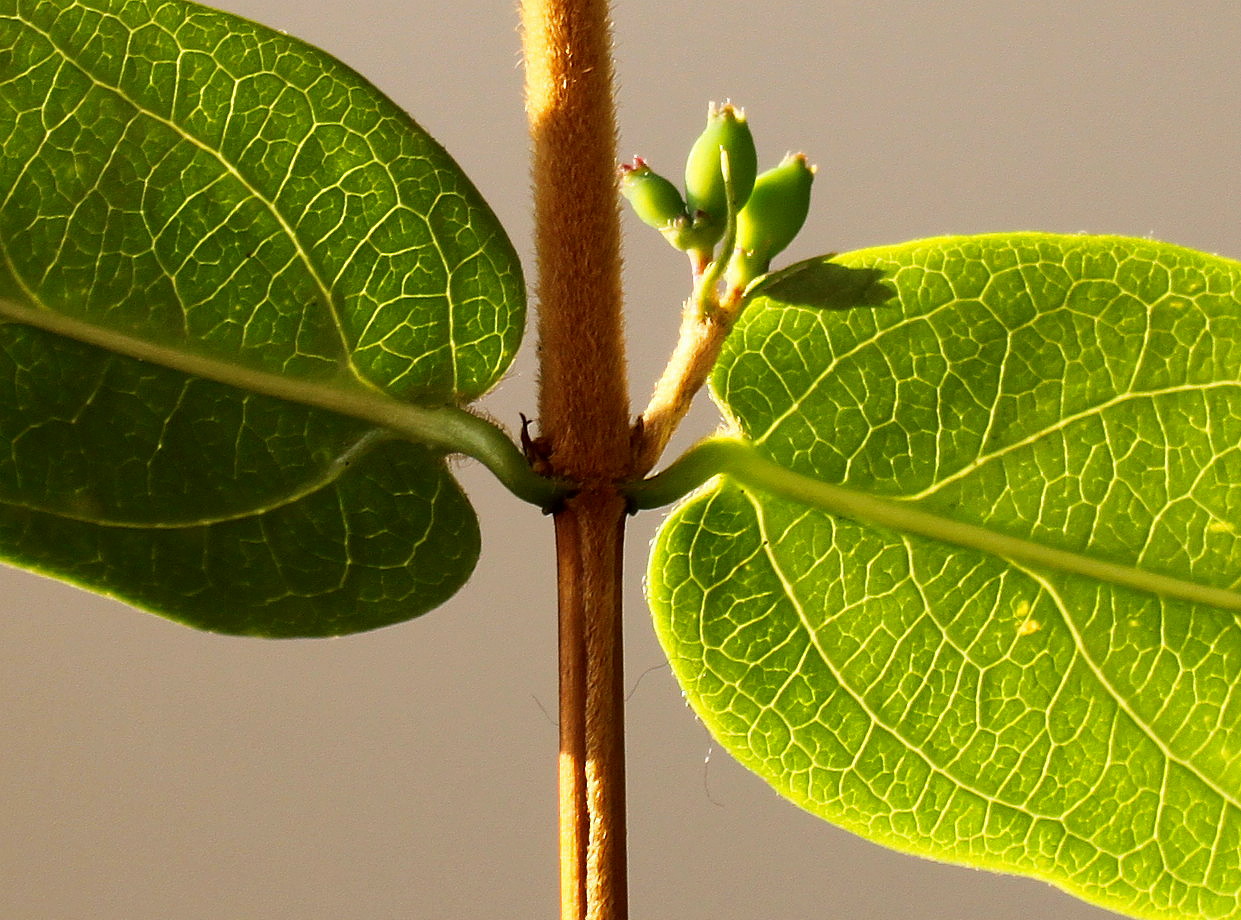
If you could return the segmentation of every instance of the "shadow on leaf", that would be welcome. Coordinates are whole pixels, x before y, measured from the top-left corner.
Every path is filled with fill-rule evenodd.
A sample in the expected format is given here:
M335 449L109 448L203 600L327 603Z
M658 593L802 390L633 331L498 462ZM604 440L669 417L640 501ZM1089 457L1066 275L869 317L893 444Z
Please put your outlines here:
M863 268L849 267L833 262L830 255L798 263L768 277L751 292L750 297L760 296L786 306L839 310L884 305L896 297L896 290L887 279L883 270L871 267Z

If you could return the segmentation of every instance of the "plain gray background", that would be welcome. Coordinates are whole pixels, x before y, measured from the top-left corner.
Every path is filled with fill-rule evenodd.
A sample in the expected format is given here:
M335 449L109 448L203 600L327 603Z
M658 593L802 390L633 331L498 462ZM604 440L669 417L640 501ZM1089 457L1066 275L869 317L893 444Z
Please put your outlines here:
M217 920L221 918L553 918L556 912L554 623L549 523L468 466L461 471L484 521L484 555L476 578L452 601L418 621L354 638L270 643L205 635L23 573L0 570L0 913L6 920ZM1145 235L1241 257L1241 127L1237 124L1241 7L1230 0L1187 2L774 2L618 0L615 10L621 147L675 176L712 98L746 106L764 164L799 148L820 165L811 220L788 259L941 233L1028 229ZM911 859L863 842L797 811L714 747L682 702L652 637L640 590L646 548L660 516L650 512L632 523L628 620L632 916L637 920L793 920L1095 918L1110 916L1042 884ZM227 0L226 7L327 48L376 82L447 146L489 199L526 257L531 243L517 14L509 2L373 0ZM680 255L627 217L632 388L639 406L671 343L687 277ZM484 406L511 427L535 405L531 352ZM709 405L692 418L700 434L714 425Z

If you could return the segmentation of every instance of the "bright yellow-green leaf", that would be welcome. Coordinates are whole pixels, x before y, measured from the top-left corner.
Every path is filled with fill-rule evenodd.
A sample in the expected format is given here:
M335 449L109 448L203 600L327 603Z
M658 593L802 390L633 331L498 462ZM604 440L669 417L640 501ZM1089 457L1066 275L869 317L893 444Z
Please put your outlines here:
M1241 910L1241 626L1241 364L1241 263L1144 240L1023 234L929 240L802 263L763 281L724 350L712 386L739 439L725 446L741 459L673 512L651 556L650 594L658 631L687 696L708 727L735 756L798 804L861 835L910 852L1044 878L1092 901L1142 917L1236 917ZM818 483L866 500L817 499Z

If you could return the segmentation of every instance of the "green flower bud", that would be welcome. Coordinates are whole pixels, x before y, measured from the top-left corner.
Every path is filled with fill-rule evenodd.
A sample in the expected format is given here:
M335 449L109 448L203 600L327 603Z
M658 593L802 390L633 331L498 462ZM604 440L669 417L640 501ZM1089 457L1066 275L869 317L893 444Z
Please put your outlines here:
M743 288L754 278L766 272L773 257L787 247L803 226L809 211L811 187L816 168L809 165L804 154L786 155L780 165L757 176L750 199L737 215L736 247L728 269L728 284L735 289Z
M673 183L653 171L642 158L636 156L632 165L621 165L620 192L628 200L637 216L646 224L662 231L674 226L687 224L688 220L686 207L680 192Z
M728 104L718 107L713 105L709 108L706 128L693 144L687 159L685 174L686 200L691 218L696 225L709 225L712 229L711 245L723 234L727 219L728 206L721 160L721 151L726 151L735 206L739 210L750 197L757 171L757 157L754 143L744 112Z

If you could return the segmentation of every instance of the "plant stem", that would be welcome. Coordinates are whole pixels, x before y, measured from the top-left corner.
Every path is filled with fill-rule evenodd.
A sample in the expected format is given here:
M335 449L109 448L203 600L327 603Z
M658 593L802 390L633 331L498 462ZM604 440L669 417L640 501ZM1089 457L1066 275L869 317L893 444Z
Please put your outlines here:
M681 325L676 346L654 389L650 402L642 414L635 441L634 475L644 475L655 465L672 435L691 407L694 397L705 384L739 312L740 298L731 296L720 302L710 299L712 295L708 293L688 299L683 307Z
M627 916L621 622L621 574L625 502L613 490L584 492L570 500L568 509L555 517L560 617L560 804L561 920L623 920Z
M541 355L539 402L541 432L555 472L582 483L611 483L629 471L627 386L622 331L619 218L609 25L606 0L525 0L522 11L528 117L533 144L532 157L538 273L538 330Z
M523 0L522 15L528 117L532 140L538 280L540 368L538 449L550 472L582 487L555 515L558 574L560 693L561 920L625 920L627 913L624 801L624 763L621 640L621 561L626 503L615 486L630 470L629 413L622 333L615 127L607 0Z

